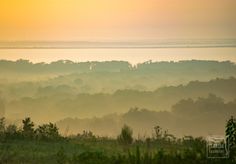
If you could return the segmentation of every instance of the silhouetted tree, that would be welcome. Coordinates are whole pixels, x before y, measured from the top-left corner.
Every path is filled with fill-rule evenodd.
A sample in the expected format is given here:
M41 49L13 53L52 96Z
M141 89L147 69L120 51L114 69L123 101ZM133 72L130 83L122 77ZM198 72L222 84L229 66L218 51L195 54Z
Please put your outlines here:
M1 118L0 119L0 133L4 133L5 129L5 118L3 117Z
M0 117L3 117L5 113L5 104L2 98L0 96Z
M157 141L158 140L162 138L162 131L160 126L155 126L154 129L154 137Z
M132 138L133 132L132 130L129 126L125 125L124 125L121 131L121 133L118 137L118 141L122 144L127 145L132 144L133 140L133 136Z
M26 117L23 121L22 119L23 127L23 131L22 132L25 137L32 137L34 133L34 127L33 129L34 125L34 124L28 116L27 119Z
M3 139L4 138L5 128L5 118L3 117L1 118L0 119L0 139Z
M36 130L36 133L37 137L41 139L41 138L54 139L58 138L59 136L58 128L55 124L51 123L47 124L40 125Z
M82 134L78 133L77 136L77 138L82 139L88 140L95 139L96 139L96 136L92 133L94 132L90 131L83 130L83 133Z
M236 155L236 122L234 118L233 117L232 115L231 117L227 122L226 127L226 131L227 145L229 146L230 152L230 156L232 157Z
M17 132L19 132L16 125L12 124L11 124L7 126L5 130L5 134L7 138L17 138L19 133Z

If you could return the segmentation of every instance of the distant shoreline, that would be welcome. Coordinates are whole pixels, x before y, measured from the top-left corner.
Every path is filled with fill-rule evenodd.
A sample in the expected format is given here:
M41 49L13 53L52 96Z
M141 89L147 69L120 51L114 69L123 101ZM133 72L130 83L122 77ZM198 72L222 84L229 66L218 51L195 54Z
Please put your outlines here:
M108 42L84 41L0 41L0 49L151 49L172 48L221 48L225 47L228 48L232 48L236 47L236 39L204 39L182 40L173 40L169 39L171 40L167 40L145 41L114 41Z
M142 47L144 46L138 47L128 47L130 46L124 47L98 47L100 46L96 47L0 47L0 49L154 49L171 48L236 48L236 45L216 46L212 45L214 46L197 46L191 45L193 46L161 46L147 47L149 46Z

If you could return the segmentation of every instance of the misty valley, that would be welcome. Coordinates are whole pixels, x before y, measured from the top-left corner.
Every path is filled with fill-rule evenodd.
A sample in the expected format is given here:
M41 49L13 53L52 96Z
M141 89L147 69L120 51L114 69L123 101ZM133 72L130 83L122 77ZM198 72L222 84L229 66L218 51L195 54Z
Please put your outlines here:
M0 0L0 164L236 164L236 20L236 0L54 0Z
M14 61L0 60L0 114L1 118L0 127L1 148L0 153L2 163L15 163L19 159L24 163L43 163L51 159L51 163L95 163L133 163L189 163L189 159L196 158L195 162L222 163L222 159L210 160L206 157L206 137L210 135L223 135L231 136L229 132L234 131L231 126L236 125L234 119L230 120L231 116L236 116L236 64L229 61L221 62L217 61L189 60L174 62L155 62L149 61L133 65L125 61L85 62L74 62L67 60L62 60L49 63L33 63L27 60L20 60ZM232 159L223 160L224 162L232 163ZM20 146L25 150L23 152L19 151ZM29 153L27 158L24 153ZM18 152L23 153L21 156Z

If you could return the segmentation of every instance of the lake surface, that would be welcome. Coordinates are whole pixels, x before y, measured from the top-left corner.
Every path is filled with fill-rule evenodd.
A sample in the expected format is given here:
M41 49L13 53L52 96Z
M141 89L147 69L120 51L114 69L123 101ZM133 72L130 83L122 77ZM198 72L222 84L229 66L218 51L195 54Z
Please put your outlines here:
M23 59L29 60L35 63L40 62L47 62L47 63L58 60L71 60L76 62L95 61L106 61L117 60L128 61L133 64L144 62L149 60L156 61L169 61L190 60L194 59L199 60L213 60L224 61L229 60L236 63L236 39L218 39L209 40L203 39L201 40L168 40L133 42L86 42L82 41L66 42L62 41L50 42L43 41L39 42L26 42L22 41L10 42L0 42L0 59L14 60Z

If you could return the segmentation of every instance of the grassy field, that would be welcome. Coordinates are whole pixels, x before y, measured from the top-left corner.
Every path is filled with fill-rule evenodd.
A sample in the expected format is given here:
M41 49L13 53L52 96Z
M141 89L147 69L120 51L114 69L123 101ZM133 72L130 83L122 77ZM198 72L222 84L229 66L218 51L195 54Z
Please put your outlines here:
M205 145L204 140L199 139L195 139L187 141L176 142L158 141L136 141L130 145L123 145L119 143L114 139L94 139L78 140L80 139L63 139L55 141L31 140L26 139L18 140L5 140L0 143L0 163L92 163L108 163L132 163L136 164L141 163L206 163L232 163L232 161L228 159L219 160L217 159L210 159L206 158Z
M234 137L236 125L233 118L228 121L226 133L231 143L230 146L231 149L229 158L224 159L214 158L208 158L206 150L207 143L205 139L201 137L197 138L186 136L182 138L177 138L170 134L161 131L161 127L157 126L154 128L155 132L152 137L148 138L137 139L132 136L133 132L129 126L125 125L123 127L120 134L115 138L102 137L96 136L90 131L85 131L81 134L66 137L59 134L58 129L55 124L50 123L41 125L34 129L34 123L28 118L22 120L23 126L22 128L18 128L14 125L10 125L6 126L3 117L0 121L0 164L32 164L39 164L43 163L56 164L71 164L75 163L84 164L191 164L206 164L210 163L227 164L235 163L235 142Z

